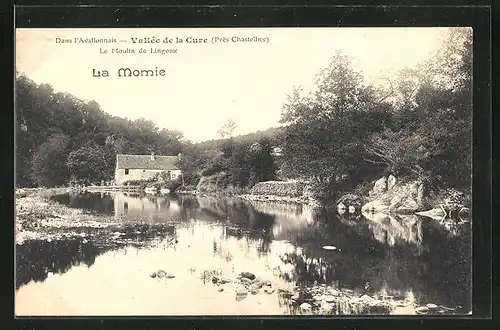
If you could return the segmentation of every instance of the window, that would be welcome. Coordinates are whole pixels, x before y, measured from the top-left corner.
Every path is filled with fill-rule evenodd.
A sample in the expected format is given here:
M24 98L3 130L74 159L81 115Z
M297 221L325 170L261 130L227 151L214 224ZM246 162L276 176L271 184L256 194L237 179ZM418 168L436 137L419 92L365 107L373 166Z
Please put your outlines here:
M129 169L125 169L125 175L129 175Z

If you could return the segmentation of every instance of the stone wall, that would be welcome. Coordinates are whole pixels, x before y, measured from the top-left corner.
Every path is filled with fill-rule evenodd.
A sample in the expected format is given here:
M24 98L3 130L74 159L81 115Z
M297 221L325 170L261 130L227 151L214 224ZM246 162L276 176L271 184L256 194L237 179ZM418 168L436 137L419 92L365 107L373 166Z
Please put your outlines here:
M292 181L267 181L265 182L260 182L254 185L251 190L251 194L256 195L263 195L285 197L301 197L304 193L305 183L298 182Z

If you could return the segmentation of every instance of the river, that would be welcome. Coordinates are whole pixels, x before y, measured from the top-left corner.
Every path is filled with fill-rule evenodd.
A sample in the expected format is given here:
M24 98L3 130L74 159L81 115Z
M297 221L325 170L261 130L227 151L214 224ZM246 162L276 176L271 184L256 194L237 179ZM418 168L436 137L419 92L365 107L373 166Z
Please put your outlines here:
M282 298L277 291L246 295L238 300L233 284L216 285L202 274L221 272L234 280L239 272L250 272L281 289L327 287L359 296L364 295L380 300L402 301L413 306L432 304L449 307L453 314L467 314L471 309L471 237L470 224L451 230L434 220L413 215L397 216L355 214L342 216L325 211L317 212L303 205L266 202L250 202L240 199L170 195L157 197L120 193L110 194L86 193L58 195L54 197L57 202L92 213L115 217L116 221L146 225L165 224L163 232L145 237L137 236L134 241L147 240L146 244L127 244L102 246L87 238L51 241L29 241L16 246L16 315L288 315L297 313L297 301ZM336 304L331 315L371 314L350 304ZM176 276L171 278L151 277L160 268ZM323 246L336 246L332 251Z

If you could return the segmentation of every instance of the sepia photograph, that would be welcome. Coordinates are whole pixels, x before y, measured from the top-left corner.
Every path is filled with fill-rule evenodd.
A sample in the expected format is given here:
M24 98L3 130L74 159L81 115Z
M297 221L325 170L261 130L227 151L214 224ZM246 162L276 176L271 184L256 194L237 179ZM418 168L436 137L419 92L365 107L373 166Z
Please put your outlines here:
M320 27L265 28L17 28L15 37L15 316L28 316L408 316L459 316L472 314L472 27Z

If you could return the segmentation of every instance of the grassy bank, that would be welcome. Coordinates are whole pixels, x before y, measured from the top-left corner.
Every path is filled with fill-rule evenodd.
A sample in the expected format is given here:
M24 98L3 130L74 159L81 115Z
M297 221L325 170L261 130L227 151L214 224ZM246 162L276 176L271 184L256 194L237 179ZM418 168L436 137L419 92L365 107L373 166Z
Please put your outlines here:
M20 189L16 191L15 206L16 215L15 218L16 240L18 243L28 239L33 239L45 237L49 238L55 229L62 229L70 231L76 228L103 228L107 226L111 223L111 219L83 213L81 209L72 209L66 206L51 200L50 197L59 194L67 192L66 188L60 188L46 189L38 188L36 189Z

